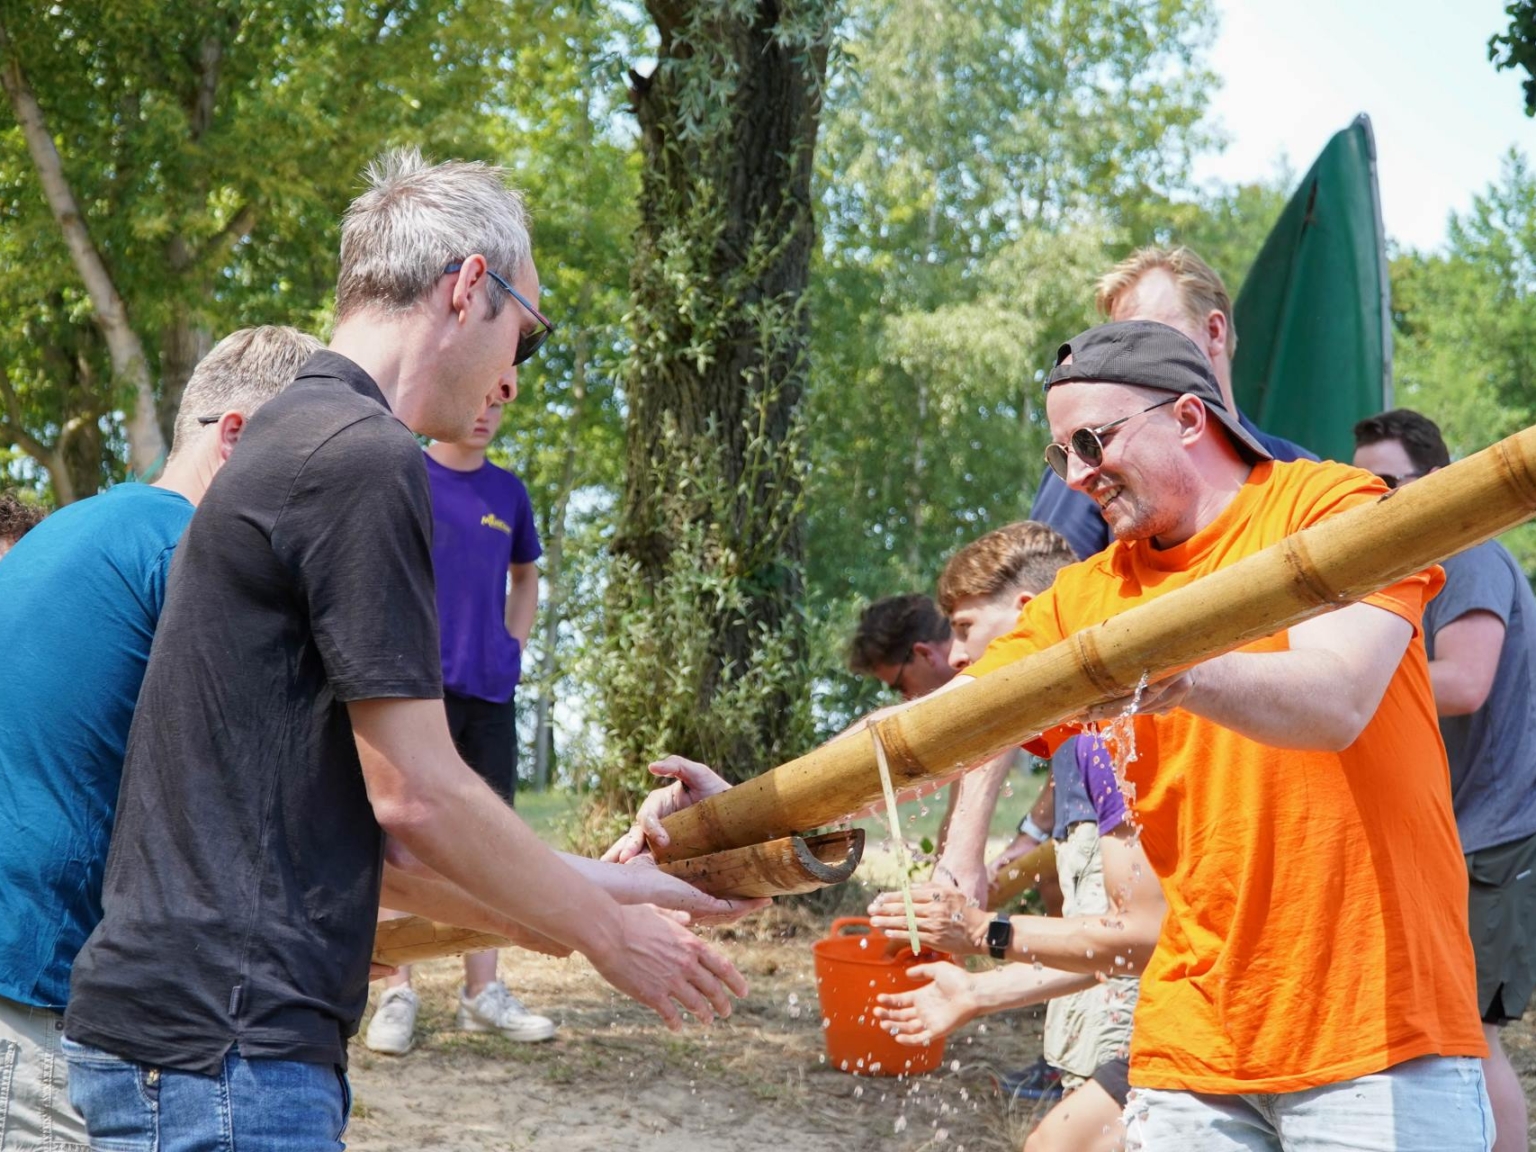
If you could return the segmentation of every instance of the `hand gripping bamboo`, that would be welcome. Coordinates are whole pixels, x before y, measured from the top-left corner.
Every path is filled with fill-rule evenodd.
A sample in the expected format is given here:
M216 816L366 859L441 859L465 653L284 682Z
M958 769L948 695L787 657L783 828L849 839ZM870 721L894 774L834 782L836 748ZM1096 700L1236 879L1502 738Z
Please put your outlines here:
M1155 680L1361 598L1521 523L1536 513L1536 428L1530 428L1402 488L1328 519L1182 589L1137 606L1035 655L880 721L879 730L897 787L908 786L976 763L1105 701L1129 695L1144 672ZM664 819L671 844L656 854L660 860L676 860L826 826L879 799L882 787L869 740L861 733L835 741Z

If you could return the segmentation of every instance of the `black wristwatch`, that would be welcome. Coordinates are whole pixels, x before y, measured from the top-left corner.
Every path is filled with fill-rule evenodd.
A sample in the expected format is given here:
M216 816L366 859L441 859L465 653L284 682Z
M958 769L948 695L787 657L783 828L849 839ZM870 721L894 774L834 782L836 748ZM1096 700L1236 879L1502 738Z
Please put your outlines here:
M1001 912L987 924L986 944L991 957L996 960L1006 959L1006 953L1013 940L1013 926L1008 916Z

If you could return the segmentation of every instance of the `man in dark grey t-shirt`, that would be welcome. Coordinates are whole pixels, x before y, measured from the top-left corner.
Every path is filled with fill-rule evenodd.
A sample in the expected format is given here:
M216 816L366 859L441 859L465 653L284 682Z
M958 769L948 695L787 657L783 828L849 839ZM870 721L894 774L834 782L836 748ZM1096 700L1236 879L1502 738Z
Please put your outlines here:
M245 1152L338 1148L346 1113L345 1050L364 1008L388 834L429 874L389 890L389 905L473 925L500 921L514 937L585 954L608 982L678 1026L682 1010L708 1021L746 988L735 968L672 918L643 905L624 905L544 846L456 753L444 716L432 561L430 489L415 434L461 440L489 401L513 399L518 369L547 336L522 205L496 168L459 162L429 167L416 152L396 152L376 162L343 224L335 335L284 394L249 421L239 453L212 483L179 549L131 731L103 892L103 918L75 963L65 1030L72 1094L95 1144L180 1150L238 1146Z
M1440 725L1448 756L1454 811L1470 878L1469 919L1477 965L1478 997L1490 1054L1484 1068L1498 1132L1495 1152L1525 1148L1526 1104L1522 1089L1499 1040L1498 1028L1523 1016L1536 985L1536 597L1514 557L1497 541L1489 541L1446 560L1444 590L1424 609L1423 626ZM1437 425L1416 412L1400 408L1360 422L1355 428L1355 464L1376 473L1393 488L1449 464L1449 454Z

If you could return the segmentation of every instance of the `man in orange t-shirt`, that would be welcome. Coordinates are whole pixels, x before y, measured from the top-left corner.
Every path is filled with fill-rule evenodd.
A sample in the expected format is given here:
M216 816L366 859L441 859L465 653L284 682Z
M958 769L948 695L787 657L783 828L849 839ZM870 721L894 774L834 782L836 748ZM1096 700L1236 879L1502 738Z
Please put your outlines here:
M1130 1146L1151 1149L1487 1149L1493 1124L1478 1058L1484 1056L1466 914L1467 892L1419 620L1444 578L1435 567L1354 604L1212 660L1146 690L1135 724L1137 758L1123 769L1147 850L1170 907L1143 978L1132 1049L1132 1096L1126 1115ZM1170 592L1386 490L1369 474L1334 463L1275 463L1225 407L1204 355L1179 332L1148 320L1100 325L1062 346L1047 385L1051 464L1072 487L1095 498L1116 539L1105 552L1064 571L964 676L982 676L1140 603Z

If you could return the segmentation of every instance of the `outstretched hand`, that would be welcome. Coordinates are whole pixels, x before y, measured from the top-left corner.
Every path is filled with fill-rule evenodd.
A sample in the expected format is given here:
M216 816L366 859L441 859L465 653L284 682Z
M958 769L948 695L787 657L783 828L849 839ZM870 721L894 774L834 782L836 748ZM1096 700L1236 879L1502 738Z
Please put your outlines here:
M704 764L673 755L650 765L649 770L654 776L674 779L671 785L653 791L642 803L632 827L603 853L601 860L626 863L646 851L647 843L660 847L666 846L670 841L661 823L663 818L690 806L701 799L729 790L730 784Z
M706 893L684 880L662 871L648 852L632 857L626 866L642 882L636 891L644 893L643 899L658 906L687 912L694 927L717 926L732 923L769 905L770 898L721 898Z
M681 1029L683 1010L705 1024L731 1015L731 993L738 997L748 994L747 982L730 962L686 928L687 914L643 905L622 906L623 930L615 948L588 957L604 979L618 990L656 1011L670 1030Z
M978 1012L972 989L974 977L963 968L949 962L936 962L911 966L907 971L912 978L929 981L914 990L878 994L874 1015L880 1022L880 1027L894 1036L898 1043L911 1046L922 1046L943 1038L974 1017Z
M986 914L974 906L964 893L951 885L929 883L913 887L911 891L919 939L924 947L959 955L979 952L974 941L977 919L985 931ZM905 939L909 933L902 892L883 892L873 900L868 909L872 929L891 939Z

